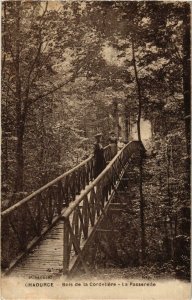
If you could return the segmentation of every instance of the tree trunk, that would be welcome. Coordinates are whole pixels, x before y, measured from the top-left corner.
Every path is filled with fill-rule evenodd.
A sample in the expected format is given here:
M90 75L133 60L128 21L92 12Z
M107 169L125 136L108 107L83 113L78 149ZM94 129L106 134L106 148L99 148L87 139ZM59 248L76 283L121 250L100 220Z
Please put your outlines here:
M2 173L3 177L4 180L3 180L6 184L8 183L9 173L9 165L8 160L9 156L8 145L8 113L8 103L9 91L9 87L7 90L5 106L5 121L3 133L6 132L6 134L4 134L3 144L5 145L4 156L4 161L2 161L2 163L4 162L4 172Z
M126 101L124 108L125 124L125 142L127 143L129 141L130 125L130 117L129 110L127 102Z
M117 99L113 99L113 120L115 132L118 137L119 137L120 133L119 117L118 114L118 104Z
M17 138L16 153L16 169L15 182L14 193L23 192L24 161L23 150L24 127L25 126L24 121L24 116L22 116L22 101L21 88L20 67L20 13L20 8L21 4L19 0L18 2L15 2L16 14L16 21L15 21L17 33L16 42L15 66L16 86L16 94L15 92L16 98L16 134Z
M19 126L17 129L17 139L16 156L16 172L15 187L14 191L15 193L19 192L23 192L23 186L24 168L24 161L23 148L24 130L24 126Z
M166 154L167 152L167 188L168 206L170 211L168 217L169 215L169 219L170 235L170 239L169 237L170 243L170 256L173 260L174 258L174 248L173 243L174 239L173 228L173 218L172 213L173 209L172 204L172 194L170 185L171 171L171 146L167 145Z
M140 153L140 164L139 168L140 172L139 184L140 202L140 212L141 232L141 252L142 258L141 256L142 261L142 265L144 263L146 254L145 251L146 240L145 233L144 211L144 205L143 186L143 153ZM138 75L135 57L135 54L134 41L132 37L132 55L134 70L135 74L135 78L137 87L138 99L138 111L137 126L138 136L138 140L141 141L141 129L140 125L141 119L141 103L142 105L141 98L141 89L139 80Z
M190 50L190 3L184 3L183 20L184 33L183 36L183 87L184 103L185 125L186 147L187 152L186 167L186 174L187 172L185 187L185 192L184 196L182 200L182 207L180 208L178 230L178 234L176 238L175 249L175 258L177 269L177 276L190 280L190 219L191 221L190 214L190 148L191 142L190 138L191 132L190 120L191 114L191 99L190 95L191 91L191 73Z
M190 98L191 90L191 71L190 50L190 5L189 3L185 3L184 12L183 24L184 28L183 45L183 83L184 103L185 123L187 151L188 156L190 156L190 135L191 129L190 125L191 105L191 96Z
M140 215L141 233L141 255L142 265L145 261L146 251L145 252L146 244L145 226L144 213L144 204L143 187L143 159L142 154L141 152L139 171L140 171L139 180L139 184L140 202Z
M138 136L138 140L141 141L141 129L140 125L141 121L141 108L142 104L141 93L141 89L139 80L138 75L136 63L135 56L134 41L132 37L132 58L135 75L135 78L137 87L138 99L138 111L137 126Z

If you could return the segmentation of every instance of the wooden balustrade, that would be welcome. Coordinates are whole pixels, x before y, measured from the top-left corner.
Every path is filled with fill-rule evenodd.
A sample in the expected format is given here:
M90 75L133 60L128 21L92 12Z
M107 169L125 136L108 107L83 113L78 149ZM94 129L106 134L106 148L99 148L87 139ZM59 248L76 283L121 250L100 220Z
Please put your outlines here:
M30 195L7 209L1 213L2 225L1 229L2 235L2 268L9 269L29 250L33 247L48 230L55 225L60 218L64 218L64 229L63 236L64 240L63 259L63 270L66 274L70 268L71 260L76 260L80 259L85 269L87 269L86 265L83 260L82 245L88 241L90 234L95 226L98 219L104 212L104 208L109 198L115 190L117 183L120 179L129 158L134 151L137 150L140 143L135 141L128 144L117 154L98 177L93 182L94 176L94 159L92 155L80 164L39 189ZM106 146L104 152L106 161L109 161L111 157L110 146Z
M126 145L112 160L103 171L89 186L73 203L70 203L69 207L66 209L62 217L63 221L63 273L67 274L72 271L81 262L85 271L88 272L86 262L84 258L86 249L86 244L88 244L91 237L95 230L100 218L105 214L105 208L107 205L109 199L116 190L128 165L129 158L131 158L132 154L142 150L139 142L133 141Z
M94 157L91 156L77 166L50 182L22 200L18 202L1 213L2 224L1 228L2 238L2 267L6 268L15 263L16 260L34 244L38 241L40 236L41 236L52 226L53 226L60 216L63 208L68 206L70 202L75 200L75 197L94 179ZM104 154L107 160L110 155L110 146L106 146L104 149Z

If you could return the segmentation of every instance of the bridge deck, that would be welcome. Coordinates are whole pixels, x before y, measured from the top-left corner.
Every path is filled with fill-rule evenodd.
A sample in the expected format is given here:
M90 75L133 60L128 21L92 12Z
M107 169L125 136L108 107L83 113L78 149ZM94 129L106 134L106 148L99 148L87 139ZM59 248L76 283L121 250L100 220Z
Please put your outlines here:
M31 249L23 259L19 262L16 265L13 269L8 272L9 276L19 276L24 278L28 278L35 275L42 276L46 276L58 277L62 275L63 263L63 221L64 220L60 219L53 228L48 231L42 238L38 244L38 245ZM85 189L81 190L80 194L75 196L75 200L88 189L92 182L91 180L89 183L90 184L85 186Z
M63 257L63 222L59 221L57 225L47 233L38 245L30 252L28 256L23 259L14 269L13 276L20 276L26 278L36 275L41 276L49 276L49 273L52 277L56 277L61 275L62 271Z
M8 270L7 274L16 276L29 277L33 275L58 277L64 274L70 274L76 271L81 264L85 272L89 272L85 258L90 244L103 220L107 219L107 212L119 187L121 181L129 163L129 159L140 151L140 144L137 142L130 142L115 156L97 178L92 183L88 175L82 187L75 196L72 190L75 187L70 185L70 180L65 178L65 184L69 184L71 195L72 196L68 206L62 209L63 200L65 200L66 195L61 180L64 176L59 177L55 180L6 210L2 213L5 237L7 232L5 226L9 221L14 237L18 238L20 244L20 248L23 249L22 240L22 235L24 232L25 240L29 239L28 234L32 228L38 231L36 235L41 236L36 247L35 242L23 252L24 257L17 260L14 266ZM4 248L4 255L7 260L9 253L5 256L7 250L11 252L11 245L5 243L7 239L4 239L5 246L10 246ZM77 181L83 178L80 173L76 174L76 168L74 174L70 172ZM42 225L39 230L42 221L46 221L49 225L43 233L42 229Z
M63 225L63 221L64 220L60 219L53 228L48 231L42 238L38 244L38 245L33 248L10 272L10 276L14 275L15 276L19 276L24 278L28 278L31 276L51 276L53 279L62 275L63 265L63 245L64 241L63 236L64 230ZM75 196L75 200L88 189L92 182L91 180L89 184L85 188L85 189L80 192L80 195Z

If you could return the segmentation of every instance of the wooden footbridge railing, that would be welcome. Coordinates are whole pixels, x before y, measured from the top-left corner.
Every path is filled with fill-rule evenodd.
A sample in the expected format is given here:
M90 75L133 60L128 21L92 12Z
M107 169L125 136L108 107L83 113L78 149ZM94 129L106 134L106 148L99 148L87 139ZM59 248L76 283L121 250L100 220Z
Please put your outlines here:
M101 219L105 214L105 210L120 181L127 166L130 156L142 145L137 141L133 141L126 145L111 161L99 176L93 181L94 158L90 157L76 167L55 179L38 190L1 213L2 223L2 255L3 267L9 270L17 263L19 259L25 255L60 219L63 219L63 273L67 273L71 271L81 262L85 270L87 270L83 257L87 247ZM108 162L111 159L110 146L105 147L105 157Z

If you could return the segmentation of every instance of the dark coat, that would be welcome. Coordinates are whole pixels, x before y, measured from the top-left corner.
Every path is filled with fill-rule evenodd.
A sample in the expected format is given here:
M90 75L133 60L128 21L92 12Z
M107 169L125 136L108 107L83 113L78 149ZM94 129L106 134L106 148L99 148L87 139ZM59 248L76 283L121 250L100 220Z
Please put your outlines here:
M111 157L112 155L111 160L117 153L117 140L116 136L111 136L109 139L109 141L111 149Z
M106 164L104 156L104 150L101 144L99 143L95 143L94 146L94 157L95 161L94 168L94 178L95 178L101 173L104 168L105 168Z

